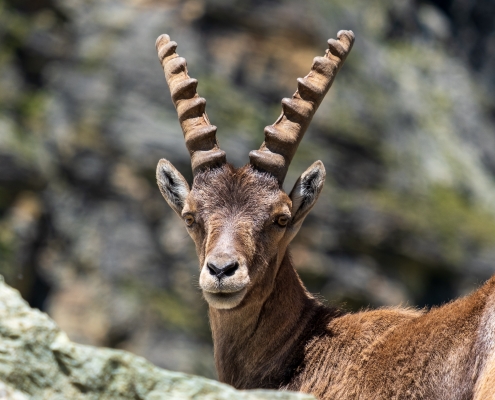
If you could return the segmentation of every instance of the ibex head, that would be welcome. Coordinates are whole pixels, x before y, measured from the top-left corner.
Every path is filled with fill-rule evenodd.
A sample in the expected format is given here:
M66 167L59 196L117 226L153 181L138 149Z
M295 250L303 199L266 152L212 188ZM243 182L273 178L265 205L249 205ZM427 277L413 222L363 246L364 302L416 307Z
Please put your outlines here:
M339 31L337 40L329 39L329 49L323 57L316 57L310 72L306 77L298 79L298 89L293 96L282 100L282 113L275 123L265 128L265 140L260 149L250 152L250 163L242 168L236 169L226 162L226 155L219 147L216 138L216 127L211 125L205 112L205 100L196 93L197 81L188 76L186 61L175 52L177 44L164 34L157 39L156 45L191 158L194 179L191 189L183 177L169 161L161 159L157 168L157 181L162 194L170 206L183 220L190 235L195 242L200 264L200 286L209 305L217 309L229 309L253 302L263 302L270 293L272 285L289 243L297 233L304 219L315 203L321 191L325 178L325 170L321 161L317 161L302 174L289 195L283 191L282 185L290 163L314 114L334 80L354 42L353 31Z

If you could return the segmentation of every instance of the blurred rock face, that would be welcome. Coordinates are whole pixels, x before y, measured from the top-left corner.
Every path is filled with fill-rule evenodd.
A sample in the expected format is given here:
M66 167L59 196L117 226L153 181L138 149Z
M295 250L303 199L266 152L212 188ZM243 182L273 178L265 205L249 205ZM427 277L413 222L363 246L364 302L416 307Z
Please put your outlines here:
M356 5L341 0L304 2L291 1L226 2L217 0L64 2L53 0L38 2L3 0L0 4L0 272L32 305L46 310L74 341L123 348L144 356L161 367L213 376L212 351L205 306L197 286L199 273L194 248L182 224L162 200L153 178L158 158L167 157L190 180L190 162L154 46L157 35L166 32L179 44L178 53L187 58L191 77L199 78L198 92L207 99L207 111L230 162L239 167L248 161L248 152L261 146L264 126L274 122L280 111L280 100L294 93L297 78L308 73L313 57L324 53L327 38L334 37L339 29L353 29L357 38L355 48L313 121L288 172L287 189L316 158L324 161L328 176L325 190L295 241L292 254L309 289L336 304L345 302L347 309L395 304L435 305L465 293L495 271L495 111L493 55L489 39L479 48L472 44L489 34L483 11L491 2L478 0L466 13L463 1L437 2L379 1Z

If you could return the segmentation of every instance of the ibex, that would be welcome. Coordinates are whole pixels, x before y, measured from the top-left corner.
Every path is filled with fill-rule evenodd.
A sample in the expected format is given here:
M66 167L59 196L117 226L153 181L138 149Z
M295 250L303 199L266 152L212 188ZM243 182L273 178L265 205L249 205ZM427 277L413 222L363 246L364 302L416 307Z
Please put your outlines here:
M353 31L339 31L337 40L328 40L329 49L323 57L316 57L308 75L298 79L298 88L293 96L282 100L282 113L275 123L265 128L265 140L259 149L249 152L250 163L238 169L227 163L225 152L220 149L216 137L216 127L211 125L205 111L205 100L196 93L197 80L189 78L185 59L176 54L177 44L164 34L157 39L156 45L191 158L194 178L192 188L168 160L161 159L157 168L157 181L163 197L183 221L195 244L200 264L199 285L208 304L217 372L220 380L240 389L269 388L307 392L321 399L477 399L495 399L495 278L490 280L473 294L429 311L400 308L387 308L350 314L326 307L306 290L291 262L288 246L318 198L325 180L325 170L321 161L316 161L299 177L289 196L281 189L289 165L312 118L355 42Z

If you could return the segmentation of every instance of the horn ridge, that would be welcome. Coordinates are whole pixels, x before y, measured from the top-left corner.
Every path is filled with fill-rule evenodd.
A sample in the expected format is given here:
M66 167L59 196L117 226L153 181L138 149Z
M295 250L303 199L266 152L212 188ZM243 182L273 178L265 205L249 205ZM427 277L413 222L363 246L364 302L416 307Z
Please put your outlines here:
M174 88L173 93L171 90L171 95L173 102L176 102L183 99L191 98L195 95L198 82L195 78L190 78L178 83Z
M172 100L177 111L179 120L184 136L186 146L190 154L193 172L194 176L201 170L218 166L226 163L226 154L219 147L216 137L217 127L211 124L205 111L206 100L198 95L197 90L198 81L188 76L187 61L176 53L177 43L170 40L169 35L163 34L156 39L156 47L159 59L162 65L167 83L170 89Z
M337 34L338 39L328 39L328 49L323 57L315 57L310 72L303 78L298 78L298 89L291 98L283 98L282 103L282 113L275 123L265 128L265 140L259 150L251 151L249 155L251 164L255 167L268 172L275 176L282 186L291 161L304 134L321 102L333 83L336 75L342 66L353 45L355 37L352 31L341 30Z

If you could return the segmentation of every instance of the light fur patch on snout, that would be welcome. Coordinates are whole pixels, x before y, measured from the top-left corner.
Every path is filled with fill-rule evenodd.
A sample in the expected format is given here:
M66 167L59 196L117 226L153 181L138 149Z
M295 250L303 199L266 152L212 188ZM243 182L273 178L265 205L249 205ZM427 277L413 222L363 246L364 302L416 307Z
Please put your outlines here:
M240 260L240 264L238 268L232 276L225 276L220 279L210 274L206 263L206 261L201 270L199 282L201 288L204 296L209 305L215 308L222 309L229 309L237 306L242 300L247 291L250 282L249 271L246 264L243 260Z

